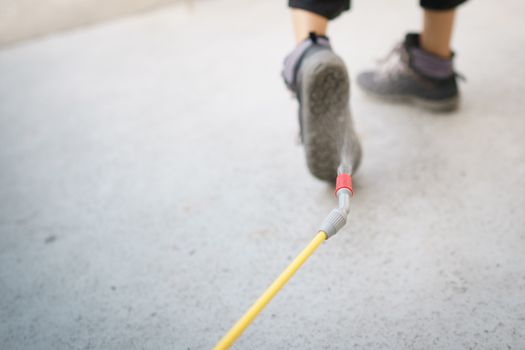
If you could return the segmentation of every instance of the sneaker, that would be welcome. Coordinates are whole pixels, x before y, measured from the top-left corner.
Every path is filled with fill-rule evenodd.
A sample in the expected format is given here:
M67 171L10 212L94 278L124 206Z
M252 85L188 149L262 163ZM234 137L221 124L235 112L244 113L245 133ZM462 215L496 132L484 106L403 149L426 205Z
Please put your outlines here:
M419 34L408 33L403 42L397 45L386 58L380 64L376 70L363 72L357 76L357 83L362 89L374 96L389 100L408 101L422 106L428 109L438 111L451 111L457 109L459 105L459 93L456 79L457 75L452 68L452 59L446 60L422 50L419 45Z
M359 165L361 157L361 146L354 129L349 107L349 98L350 86L348 73L343 60L332 51L328 38L311 33L309 38L299 45L285 60L283 74L285 83L298 99L299 105L299 119L301 140L305 147L307 165L311 173L319 179L334 182L338 173L338 168L342 172L351 173L355 172Z

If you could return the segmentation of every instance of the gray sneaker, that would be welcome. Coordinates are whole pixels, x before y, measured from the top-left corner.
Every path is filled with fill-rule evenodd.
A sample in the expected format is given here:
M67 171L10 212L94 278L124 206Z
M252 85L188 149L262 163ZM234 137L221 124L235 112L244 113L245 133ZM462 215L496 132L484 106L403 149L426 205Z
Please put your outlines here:
M376 70L360 73L357 78L358 85L365 91L374 96L393 101L407 101L435 111L449 111L457 109L459 105L459 93L456 79L457 75L452 69L452 59L445 60L424 51L419 46L419 35L414 33L408 33L403 42L397 45L392 51L380 64Z
M354 129L349 107L349 93L350 89L349 78L345 65L341 58L333 52L326 37L317 37L313 34L304 42L286 58L283 73L283 77L287 86L297 97L299 104L299 118L301 139L305 147L307 164L310 171L317 178L331 182L335 181L339 166L343 172L354 173L358 168L361 157L361 146Z

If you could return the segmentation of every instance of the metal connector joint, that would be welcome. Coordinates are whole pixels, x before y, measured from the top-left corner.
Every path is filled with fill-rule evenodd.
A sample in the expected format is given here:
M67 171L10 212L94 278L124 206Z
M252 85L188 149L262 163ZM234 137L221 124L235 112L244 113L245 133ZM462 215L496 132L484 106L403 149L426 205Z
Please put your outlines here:
M343 174L338 175L336 186L336 194L339 203L338 208L332 210L328 216L325 219L321 225L320 230L326 233L327 239L336 234L346 223L350 208L350 199L353 195L351 178L349 174Z

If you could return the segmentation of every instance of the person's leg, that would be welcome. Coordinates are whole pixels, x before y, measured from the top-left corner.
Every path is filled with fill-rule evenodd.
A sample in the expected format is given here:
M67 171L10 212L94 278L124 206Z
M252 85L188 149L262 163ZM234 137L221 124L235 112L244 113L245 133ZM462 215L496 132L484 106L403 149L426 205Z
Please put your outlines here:
M297 98L299 105L300 136L305 148L307 164L310 171L317 178L328 181L335 181L339 167L343 172L352 173L357 169L360 160L361 150L359 141L354 130L349 108L349 91L350 83L346 67L342 59L334 53L326 33L328 22L350 7L349 0L289 0L289 4L292 9L292 23L294 28L296 47L285 59L282 75L287 86Z
M315 46L321 46L332 50L326 32L329 20L335 19L343 12L350 9L350 0L288 0L288 5L291 9L292 21L296 43L295 49L286 57L282 74L286 85L292 92L296 93L295 88L296 77L298 69L306 52Z
M378 69L359 74L357 79L358 85L371 94L383 98L415 102L429 109L446 111L457 109L459 102L459 95L453 63L453 53L450 47L455 14L455 8L467 0L419 0L423 10L423 28L421 33L410 33L406 35L404 41L398 45Z
M445 59L449 59L451 56L451 48L450 46L455 15L455 9L447 10L429 10L427 9L423 11L423 29L420 35L420 42L421 48L428 52Z
M312 32L319 36L326 36L326 32L328 24L328 18L312 12L306 10L300 9L291 9L292 17L292 21L295 35L296 43L298 44L308 38L310 32Z

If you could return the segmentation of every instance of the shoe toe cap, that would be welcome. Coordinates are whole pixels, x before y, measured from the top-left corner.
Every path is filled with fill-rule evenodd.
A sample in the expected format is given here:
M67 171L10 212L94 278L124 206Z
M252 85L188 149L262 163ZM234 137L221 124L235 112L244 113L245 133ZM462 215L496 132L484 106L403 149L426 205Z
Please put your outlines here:
M365 89L370 90L373 88L374 84L375 76L375 72L371 71L365 71L358 74L356 80L358 86Z

